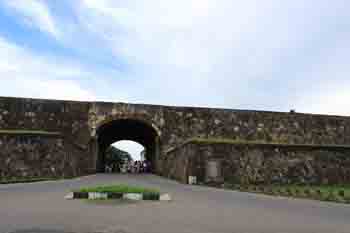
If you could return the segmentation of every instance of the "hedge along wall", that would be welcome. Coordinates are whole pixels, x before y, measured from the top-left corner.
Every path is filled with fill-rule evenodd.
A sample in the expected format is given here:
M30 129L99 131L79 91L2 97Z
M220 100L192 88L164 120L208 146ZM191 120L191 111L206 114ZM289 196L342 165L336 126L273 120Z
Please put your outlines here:
M230 183L251 184L350 184L350 147L346 146L297 145L260 143L258 142L240 142L225 140L220 142L217 140L193 140L187 142L175 149L168 152L165 163L169 168L166 176L176 179L184 183L188 183L188 176L196 176L199 183L207 183L212 182L221 183L226 182ZM172 167L172 162L177 165Z

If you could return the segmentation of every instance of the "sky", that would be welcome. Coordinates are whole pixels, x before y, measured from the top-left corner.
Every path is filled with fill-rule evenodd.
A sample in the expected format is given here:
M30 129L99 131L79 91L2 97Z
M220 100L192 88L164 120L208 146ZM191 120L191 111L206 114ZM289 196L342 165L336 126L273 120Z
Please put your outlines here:
M350 115L350 13L350 0L295 0L291 1L261 0L236 1L232 0L87 0L0 0L0 96L7 96L75 100L91 100L189 106L194 106L283 111L294 109L298 112L344 115Z
M141 159L141 153L144 149L144 147L140 144L133 141L127 140L121 140L111 145L117 148L128 152L131 156L134 161L140 161Z

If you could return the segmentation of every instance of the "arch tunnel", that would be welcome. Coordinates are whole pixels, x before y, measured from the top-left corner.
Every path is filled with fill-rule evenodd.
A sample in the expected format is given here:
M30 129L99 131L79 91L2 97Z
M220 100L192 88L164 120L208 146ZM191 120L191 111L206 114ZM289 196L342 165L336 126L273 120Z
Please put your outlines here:
M160 150L160 143L159 136L157 130L153 126L146 122L140 120L130 119L120 119L118 120L114 120L104 124L99 127L96 132L97 136L98 154L97 152L96 171L99 172L105 172L106 155L106 151L110 145L116 142L123 140L127 140L136 142L140 144L144 147L146 152L145 157L150 163L151 167L151 171L154 172L157 170L156 163L157 157Z

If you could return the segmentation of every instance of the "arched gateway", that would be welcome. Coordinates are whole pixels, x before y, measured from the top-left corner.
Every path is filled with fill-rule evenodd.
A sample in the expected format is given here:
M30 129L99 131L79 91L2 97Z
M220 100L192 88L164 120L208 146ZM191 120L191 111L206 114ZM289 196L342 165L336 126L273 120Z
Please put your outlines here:
M120 140L132 140L143 145L147 151L146 155L151 162L155 173L184 182L196 180L200 182L287 183L297 182L317 184L321 183L350 184L350 117L306 114L291 112L275 112L186 107L177 107L140 104L47 100L0 97L0 179L15 177L51 177L76 176L103 171L104 152L110 144Z
M155 128L148 122L137 119L124 118L122 119L116 119L105 122L98 127L96 131L97 140L97 144L98 148L96 156L96 170L99 172L104 172L105 166L105 153L107 148L113 143L123 140L128 140L137 142L145 148L146 152L145 156L147 160L151 162L151 169L156 171L156 166L157 156L159 156L160 146L160 136Z

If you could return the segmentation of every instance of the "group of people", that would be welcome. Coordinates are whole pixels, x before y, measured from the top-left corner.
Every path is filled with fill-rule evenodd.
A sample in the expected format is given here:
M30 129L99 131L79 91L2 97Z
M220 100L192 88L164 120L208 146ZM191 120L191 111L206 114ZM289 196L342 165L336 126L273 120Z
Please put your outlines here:
M137 161L132 161L126 162L126 163L122 165L121 172L124 173L133 173L137 174L138 173L147 173L151 172L151 169L150 162L146 160L142 161L136 160Z

